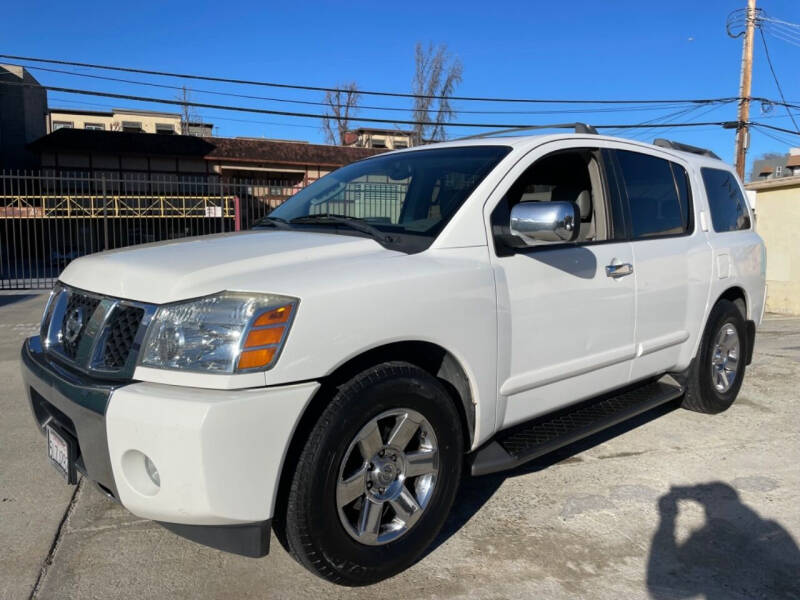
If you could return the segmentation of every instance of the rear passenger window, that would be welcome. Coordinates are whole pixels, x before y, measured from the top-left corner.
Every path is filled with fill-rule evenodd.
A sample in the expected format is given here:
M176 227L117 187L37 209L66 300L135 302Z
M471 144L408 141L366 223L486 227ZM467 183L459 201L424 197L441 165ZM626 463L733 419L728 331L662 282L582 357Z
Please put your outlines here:
M657 157L630 151L616 151L629 201L633 239L670 235L680 235L689 231L691 226L689 200L689 185L685 170L678 165Z
M749 229L751 225L747 206L739 185L733 175L727 171L718 169L705 168L701 170L710 209L713 227L716 232L722 232Z

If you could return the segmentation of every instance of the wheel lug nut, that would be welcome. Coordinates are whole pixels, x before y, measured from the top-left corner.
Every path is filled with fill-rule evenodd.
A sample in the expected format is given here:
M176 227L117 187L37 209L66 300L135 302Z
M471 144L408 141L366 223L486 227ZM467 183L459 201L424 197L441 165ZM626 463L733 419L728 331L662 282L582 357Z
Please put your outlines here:
M385 488L379 488L379 493L383 494L385 492Z
M379 455L380 457L384 457L385 455L385 450L381 449L383 450L380 450Z
M373 483L370 481L369 480L366 484L367 489L371 489L373 487Z

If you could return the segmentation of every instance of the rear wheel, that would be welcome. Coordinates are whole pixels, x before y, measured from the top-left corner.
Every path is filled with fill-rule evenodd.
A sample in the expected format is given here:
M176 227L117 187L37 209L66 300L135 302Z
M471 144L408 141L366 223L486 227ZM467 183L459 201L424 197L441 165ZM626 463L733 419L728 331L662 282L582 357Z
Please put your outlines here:
M284 519L276 525L292 556L311 571L326 579L345 585L365 585L387 578L410 566L433 541L447 517L460 481L463 452L463 435L460 418L448 392L435 377L408 363L393 362L379 365L361 373L341 387L314 427L302 451L291 482Z
M747 342L745 322L741 311L734 303L723 299L718 302L711 311L700 345L699 351L692 364L682 378L686 387L686 393L682 403L682 407L699 412L714 414L724 411L732 405L741 387L745 370L746 346Z

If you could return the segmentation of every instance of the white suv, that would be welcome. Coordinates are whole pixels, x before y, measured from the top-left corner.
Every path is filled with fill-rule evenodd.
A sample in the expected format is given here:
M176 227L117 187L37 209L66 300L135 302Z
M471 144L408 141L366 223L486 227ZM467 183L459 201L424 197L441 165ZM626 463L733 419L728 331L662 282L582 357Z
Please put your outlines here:
M452 505L464 469L475 476L507 469L671 400L699 412L716 413L730 407L740 388L765 305L765 251L740 183L731 168L706 151L662 140L652 145L597 135L583 128L583 133L464 140L385 154L346 166L314 183L277 208L252 231L146 245L76 259L63 272L46 309L40 335L27 340L22 350L23 371L34 416L47 438L48 457L72 484L80 472L133 513L199 542L252 557L267 554L270 527L295 558L318 575L347 586L374 582L409 567L436 537Z

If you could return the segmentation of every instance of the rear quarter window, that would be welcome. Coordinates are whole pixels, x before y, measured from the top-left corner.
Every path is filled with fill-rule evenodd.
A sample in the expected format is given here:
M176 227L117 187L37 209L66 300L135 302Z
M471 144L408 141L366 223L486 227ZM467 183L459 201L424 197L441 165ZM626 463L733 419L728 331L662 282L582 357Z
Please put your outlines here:
M709 205L713 227L716 232L725 232L750 229L751 223L746 203L740 187L732 173L722 169L702 168L701 172Z

